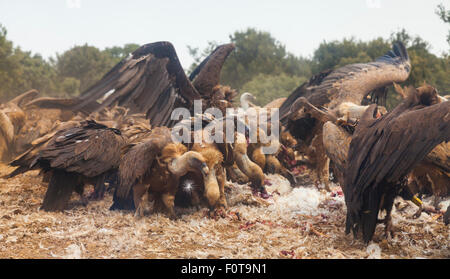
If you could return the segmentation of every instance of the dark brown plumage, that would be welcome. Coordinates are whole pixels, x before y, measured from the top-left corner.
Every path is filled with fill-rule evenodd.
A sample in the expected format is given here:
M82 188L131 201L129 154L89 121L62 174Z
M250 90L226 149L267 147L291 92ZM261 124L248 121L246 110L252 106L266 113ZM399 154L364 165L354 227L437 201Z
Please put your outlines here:
M85 121L78 127L70 128L57 132L43 149L39 153L29 168L37 167L46 172L51 172L52 176L41 208L46 211L59 211L64 210L72 192L75 190L82 195L84 183L93 183L98 194L102 196L104 189L104 181L108 173L118 168L120 159L120 150L125 142L119 130L109 128L94 121Z
M361 229L363 234L363 239L366 243L372 239L377 221L378 212L386 209L387 215L385 219L386 229L390 231L390 212L392 208L394 198L405 189L402 184L407 174L437 145L444 141L450 140L450 102L437 103L437 99L435 94L422 93L411 87L408 98L399 105L391 112L378 119L373 118L376 110L376 105L371 105L364 114L353 135L348 154L348 164L346 169L344 191L347 210L346 233L353 231L354 235Z
M444 222L446 225L450 224L450 204L447 208L445 213L443 217Z
M297 102L301 97L317 108L325 108L331 111L338 110L341 104L348 102L358 105L371 93L381 88L396 82L401 82L407 79L411 70L411 66L406 49L402 43L396 43L391 51L372 62L347 65L334 70L329 70L319 73L294 91L280 107L280 121L291 133L294 137L300 140L311 163L315 168L318 180L328 186L328 168L327 159L322 142L322 127L324 122L304 110L302 102ZM382 96L378 96L374 99L383 100Z
M12 161L8 164L11 166L18 167L13 171L4 178L10 178L28 171L32 170L31 166L41 150L45 148L55 134L61 131L80 126L80 122L74 121L67 122L63 122L58 124L55 130L50 132L43 136L31 142L31 147L26 151L18 156ZM33 168L38 168L38 165L34 165Z
M225 101L232 97L218 87L221 67L229 54L234 48L233 43L220 46L195 69L191 76L192 82L187 77L179 61L173 45L169 42L157 42L144 45L139 48L112 68L101 80L81 94L81 96L73 101L77 103L71 107L77 111L86 110L92 112L116 104L130 109L130 113L145 113L152 126L171 126L176 122L170 119L171 113L175 108L182 107L193 109L193 100L205 99L204 107L210 107L218 97L223 95ZM102 99L101 104L96 101Z
M147 202L153 200L154 202L154 209L158 210L162 209L166 209L170 218L175 218L174 203L176 193L178 189L179 179L181 177L189 172L198 172L207 175L208 171L204 158L198 153L192 151L188 152L186 147L180 143L172 143L171 130L165 127L156 127L151 132L147 138L142 142L135 145L130 145L123 156L119 168L119 184L114 194L114 203L110 208L111 210L122 209L129 210L136 209L137 216L142 216Z
M280 118L285 125L289 119L296 120L305 117L301 113L296 116L289 113L291 109L295 113L299 113L294 109L290 108L297 98L304 97L313 105L317 107L324 106L331 110L343 102L351 102L355 104L360 105L363 99L370 93L376 89L390 85L394 82L402 82L408 78L411 68L408 54L405 47L402 43L395 43L393 49L373 62L346 65L335 70L327 70L311 78L309 82L304 84L294 91L280 107Z

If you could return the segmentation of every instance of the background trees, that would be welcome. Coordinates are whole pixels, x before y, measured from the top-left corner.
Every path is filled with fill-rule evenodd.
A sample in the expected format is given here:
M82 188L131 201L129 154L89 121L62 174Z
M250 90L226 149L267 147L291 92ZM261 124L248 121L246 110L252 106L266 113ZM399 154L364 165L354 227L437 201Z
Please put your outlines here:
M287 96L297 87L313 75L330 68L335 68L352 63L361 63L371 61L387 52L395 41L401 41L407 46L412 65L411 75L405 84L419 86L425 81L436 87L442 95L450 94L450 57L448 52L438 56L430 52L430 45L418 36L412 36L404 29L391 34L389 38L380 37L369 41L362 41L355 38L346 38L336 41L323 41L317 48L312 57L300 57L286 51L286 47L268 32L249 28L247 30L235 32L229 36L230 41L236 45L236 49L226 61L222 70L221 83L233 87L241 93L248 91L256 96L259 105L264 105L274 99ZM39 55L22 50L7 39L7 29L0 24L0 102L7 100L18 94L33 88L37 89L44 95L64 97L76 96L92 85L117 63L140 46L132 43L122 46L113 46L103 50L87 45L75 46L47 61ZM212 40L204 50L188 45L190 53L194 59L194 63L186 70L189 74L219 43ZM440 4L435 13L446 23L450 24L450 11ZM388 108L394 106L400 98L390 89L392 94L388 94ZM450 31L445 35L450 47Z
M60 54L56 54L56 58L51 58L47 62L41 55L22 50L7 39L7 31L5 27L0 24L0 102L6 101L21 93L31 89L37 89L44 95L59 97L71 97L76 96L97 81L118 62L140 46L136 44L127 44L122 47L116 46L102 50L86 44L81 46L76 46Z

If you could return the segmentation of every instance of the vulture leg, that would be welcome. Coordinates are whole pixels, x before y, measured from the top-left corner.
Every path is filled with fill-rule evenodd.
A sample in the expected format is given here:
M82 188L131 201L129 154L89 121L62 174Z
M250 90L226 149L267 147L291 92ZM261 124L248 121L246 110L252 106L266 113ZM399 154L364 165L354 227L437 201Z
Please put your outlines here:
M433 206L427 205L422 203L422 204L419 205L419 209L417 211L412 217L415 218L415 219L420 217L422 212L425 212L430 215L432 213L439 213L439 209L438 211L435 206Z
M391 214L394 203L394 200L397 195L395 191L390 191L384 196L381 208L385 210L386 211L386 215L383 222L385 226L385 232L386 238L391 239L394 237L394 227L392 223L392 218ZM402 188L402 190L407 190L406 188Z
M106 174L103 174L101 175L95 179L94 186L94 191L89 195L88 199L91 200L99 200L103 199L106 188L105 184Z
M76 185L74 191L78 194L80 195L80 202L83 206L87 206L89 202L88 198L85 196L84 195L84 183L79 183L81 184Z
M147 192L149 187L150 186L142 184L138 184L133 187L133 198L136 210L135 212L135 216L138 217L143 217L145 214L145 209L148 204L149 200L149 195L151 195Z
M444 222L446 225L450 224L450 204L447 208L447 209L443 217L444 221Z
M64 211L73 191L80 187L83 187L82 183L79 178L78 175L69 173L59 170L55 170L52 175L49 184L47 191L44 198L43 203L40 209L47 211Z
M162 197L162 201L167 210L169 218L173 220L176 219L176 215L174 209L174 205L175 195L174 195L170 193L163 193L161 199Z
M228 207L225 194L225 189L226 175L224 171L217 176L217 178L219 186L220 196L219 203L219 207L227 208Z
M323 183L327 191L331 191L329 187L329 164L330 160L326 154L324 145L323 144L323 130L320 131L311 142L312 150L308 157L314 158L315 165L316 169L317 183Z
M209 217L217 220L219 218L224 218L226 217L225 212L227 205L224 188L225 186L225 173L221 171L219 175L217 175L217 180L219 188L220 195L217 206L216 206L209 211Z

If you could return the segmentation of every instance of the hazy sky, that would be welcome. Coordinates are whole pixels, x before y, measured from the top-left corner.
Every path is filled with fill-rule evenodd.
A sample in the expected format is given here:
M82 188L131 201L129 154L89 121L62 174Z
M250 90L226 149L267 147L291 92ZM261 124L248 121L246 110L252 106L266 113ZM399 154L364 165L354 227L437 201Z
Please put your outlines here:
M46 57L54 56L56 52L60 53L75 45L87 43L101 48L128 43L142 44L164 40L172 42L184 67L188 67L192 61L187 49L187 45L204 48L208 41L228 42L230 34L237 30L244 30L248 27L254 27L260 30L268 31L278 40L285 45L288 51L296 55L312 56L314 50L323 40L330 41L352 36L364 40L369 40L380 36L386 38L394 31L404 28L413 35L419 35L431 44L433 53L440 54L448 49L446 38L448 28L435 13L437 5L441 3L450 8L450 0L372 0L318 1L286 0L282 1L250 0L174 0L146 1L130 0L126 1L100 0L0 0L0 22L8 29L8 38L23 49L39 53Z

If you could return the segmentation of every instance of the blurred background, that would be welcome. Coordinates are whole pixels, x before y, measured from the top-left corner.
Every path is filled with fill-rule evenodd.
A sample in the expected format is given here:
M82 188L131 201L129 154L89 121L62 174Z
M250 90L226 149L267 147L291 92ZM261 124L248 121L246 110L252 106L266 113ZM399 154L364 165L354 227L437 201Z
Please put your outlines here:
M257 97L257 104L263 105L276 98L287 96L302 83L321 71L351 63L368 62L386 53L391 47L391 42L400 40L406 44L412 64L412 72L406 84L418 86L425 81L436 87L442 95L450 94L450 4L447 0L415 1L385 0L317 1L205 1L135 1L71 0L13 1L0 0L0 103L33 88L39 90L43 96L70 97L77 96L98 80L110 69L142 44L165 40L172 42L187 74L219 44L231 42L236 43L236 49L227 60L222 71L221 83L236 89L241 93L248 91ZM388 110L400 100L398 94L388 94Z

